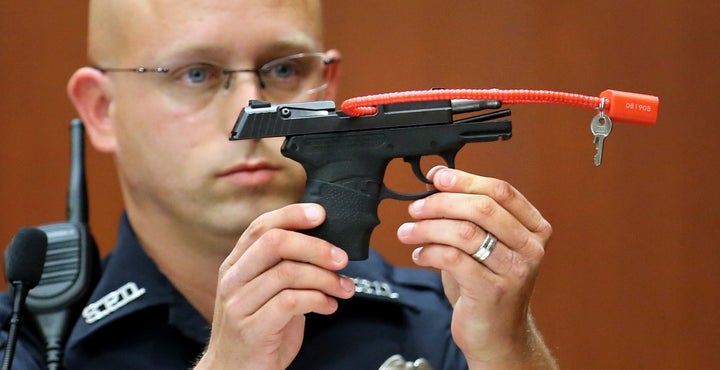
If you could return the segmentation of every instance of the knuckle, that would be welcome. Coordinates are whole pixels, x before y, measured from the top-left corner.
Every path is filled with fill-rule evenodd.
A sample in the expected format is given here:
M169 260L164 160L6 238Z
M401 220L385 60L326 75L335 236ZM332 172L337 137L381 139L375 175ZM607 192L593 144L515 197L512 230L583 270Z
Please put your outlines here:
M515 230L514 233L517 240L519 241L517 245L518 245L517 250L524 253L530 248L533 241L533 234L525 230Z
M286 261L283 261L277 265L273 268L273 272L276 279L282 283L286 284L295 281L298 277L298 273L297 269L293 264Z
M539 241L533 238L528 243L528 253L534 264L539 264L540 260L544 257L545 252L543 244Z
M263 235L266 229L262 221L262 216L252 221L243 234L243 235L252 240L256 240Z
M552 235L553 229L551 224L546 219L542 218L541 219L540 223L537 229L538 233L542 236L547 240Z
M258 318L250 316L240 320L226 320L225 323L239 336L238 343L252 343L256 342L259 335L261 335L257 328L258 324L261 320Z
M223 261L218 269L218 275L220 279L223 279L233 265L233 263L232 263L226 259L226 260Z
M490 217L496 212L495 203L490 197L484 195L480 195L477 199L474 207L477 212L483 216Z
M278 309L283 312L294 312L300 303L298 298L295 294L291 294L286 291L277 296L278 303Z
M456 265L461 262L462 258L467 254L455 248L444 248L440 256L443 265L452 266Z
M234 279L227 275L226 275L219 278L218 286L216 290L220 300L221 301L226 303L231 301L233 297L234 293L236 289L236 285Z
M485 290L486 288L488 294L495 297L500 297L497 299L501 300L502 298L510 293L510 289L505 282L501 279L486 279L487 284Z
M528 264L526 263L520 263L516 265L515 266L515 270L514 268L515 275L519 280L524 281L528 280L531 276L532 270Z
M517 278L523 281L527 280L530 275L532 270L529 264L525 261L518 255L514 254L512 258L512 264L511 262L512 270L512 274Z
M494 185L492 195L498 202L503 203L507 202L511 200L515 197L516 193L515 188L509 183L505 181L501 180L497 180Z
M285 231L280 229L270 229L265 232L257 239L260 244L266 247L278 246L282 245L285 241L287 236Z
M544 258L545 253L545 249L544 244L537 240L535 240L533 244L534 244L532 248L533 254L535 258L538 262Z
M232 269L232 266L225 263L223 263L219 270L217 285L217 293L223 301L231 295L238 280L236 276L236 270Z
M518 249L529 257L533 259L541 259L544 254L544 246L542 242L533 234L529 232L524 232L521 237L522 238L521 247Z
M222 279L218 285L217 292L218 297L221 302L227 302L230 297L230 290L228 286L228 284L224 284Z
M469 221L461 221L458 226L458 236L464 241L471 241L475 240L478 236L479 232L479 227L473 223Z

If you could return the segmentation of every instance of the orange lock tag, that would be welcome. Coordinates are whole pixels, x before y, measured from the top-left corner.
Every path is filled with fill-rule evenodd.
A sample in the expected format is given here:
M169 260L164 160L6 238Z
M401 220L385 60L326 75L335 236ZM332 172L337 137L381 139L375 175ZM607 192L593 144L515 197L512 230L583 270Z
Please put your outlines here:
M656 96L634 93L612 90L605 90L600 95L601 98L606 99L605 112L611 119L627 123L631 123L648 126L654 125L657 119L659 104L659 98Z

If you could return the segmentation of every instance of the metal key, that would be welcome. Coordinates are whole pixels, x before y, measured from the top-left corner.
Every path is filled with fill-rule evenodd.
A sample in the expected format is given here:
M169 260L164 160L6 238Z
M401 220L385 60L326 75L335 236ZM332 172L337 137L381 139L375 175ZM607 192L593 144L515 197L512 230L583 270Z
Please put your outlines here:
M596 166L600 166L602 159L603 147L605 138L609 135L612 129L612 122L608 116L601 112L592 119L590 127L591 131L594 136L594 143L596 151L594 158L594 162Z

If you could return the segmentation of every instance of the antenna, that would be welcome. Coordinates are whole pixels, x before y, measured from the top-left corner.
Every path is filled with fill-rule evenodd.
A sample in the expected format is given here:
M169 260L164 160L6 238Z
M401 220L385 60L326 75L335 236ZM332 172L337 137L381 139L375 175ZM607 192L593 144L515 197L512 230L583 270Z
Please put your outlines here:
M84 141L83 135L84 135L83 123L80 119L76 118L71 121L70 126L71 151L70 168L69 183L67 195L67 219L70 222L83 223L88 223L88 202L84 160L85 156Z

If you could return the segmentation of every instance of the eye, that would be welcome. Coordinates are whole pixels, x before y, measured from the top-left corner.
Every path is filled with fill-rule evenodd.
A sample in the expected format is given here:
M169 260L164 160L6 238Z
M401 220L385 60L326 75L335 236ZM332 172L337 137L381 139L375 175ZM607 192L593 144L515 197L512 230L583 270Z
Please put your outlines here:
M263 71L265 74L269 74L274 79L287 79L292 77L300 73L297 63L285 62L268 67L268 69Z
M208 72L206 68L198 67L196 67L191 69L185 74L190 82L195 83L201 83L205 81L208 77Z
M208 64L194 64L181 69L179 74L177 76L182 83L192 86L212 86L218 84L221 79L222 72L220 68L216 66Z

